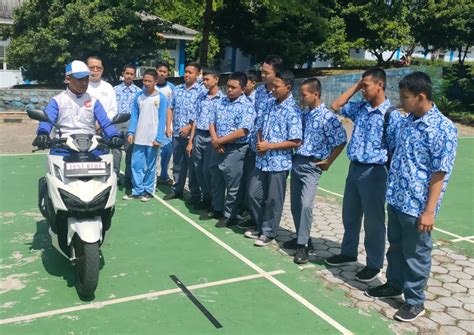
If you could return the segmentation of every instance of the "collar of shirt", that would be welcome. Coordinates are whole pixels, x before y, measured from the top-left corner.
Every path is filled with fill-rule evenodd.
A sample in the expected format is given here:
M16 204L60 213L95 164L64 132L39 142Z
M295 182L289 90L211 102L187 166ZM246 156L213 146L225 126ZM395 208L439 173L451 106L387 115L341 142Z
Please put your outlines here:
M227 97L225 98L225 102L228 104L241 104L248 103L248 101L244 93L241 95L236 99L232 101Z
M208 92L204 95L204 99L210 100L219 99L225 97L225 96L222 92L221 90L217 90L219 91L214 95L209 95Z
M385 114L388 109L391 105L390 101L386 96L384 102L379 105L375 107L371 107L370 103L368 102L366 102L366 108L369 113L377 110L381 112L383 114Z
M192 86L188 88L185 83L181 84L178 86L176 87L187 91L195 90L198 90L199 89L199 85L196 81Z
M273 106L275 106L280 109L284 109L291 108L295 107L296 103L296 102L291 92L286 99L280 103L278 103L276 99L273 102Z
M132 83L132 84L128 86L125 83L121 82L123 83L119 84L119 89L123 92L131 92L133 93L139 91L139 87Z
M408 117L412 122L416 123L420 122L425 124L426 126L430 126L437 122L440 112L435 104L433 102L433 105L431 109L421 117L417 119L415 119L415 115L411 113Z
M315 116L317 115L326 108L325 104L324 103L320 103L320 105L316 107L311 110L307 107L303 110L303 114L312 115L310 116Z

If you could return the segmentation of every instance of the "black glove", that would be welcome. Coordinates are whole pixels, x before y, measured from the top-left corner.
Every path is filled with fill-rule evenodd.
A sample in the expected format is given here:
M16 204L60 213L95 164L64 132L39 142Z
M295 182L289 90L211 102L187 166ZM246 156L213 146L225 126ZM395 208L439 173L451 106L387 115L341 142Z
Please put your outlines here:
M111 147L116 148L121 148L124 143L123 139L120 137L116 136L111 138Z
M37 135L37 136L32 143L32 145L37 147L42 150L48 148L50 142L49 135L47 134L41 133Z

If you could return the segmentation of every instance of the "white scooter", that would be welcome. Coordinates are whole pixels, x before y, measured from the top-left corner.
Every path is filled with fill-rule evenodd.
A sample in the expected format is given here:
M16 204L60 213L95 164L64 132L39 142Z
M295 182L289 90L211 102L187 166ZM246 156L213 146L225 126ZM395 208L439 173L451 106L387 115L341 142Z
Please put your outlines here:
M72 134L67 136L62 136L58 139L52 139L48 145L49 149L64 149L68 151L67 156L48 155L46 176L39 179L39 208L49 225L49 232L53 245L58 251L72 262L76 270L76 289L79 295L84 298L93 298L98 283L100 266L100 246L104 243L106 231L110 228L114 211L117 183L117 178L113 169L113 158L111 154L97 156L91 152L95 150L102 150L111 148L110 144L97 135L79 134ZM28 116L33 119L40 121L50 122L46 113L40 110L27 110ZM113 119L114 124L125 122L131 117L126 114L119 114ZM56 127L59 133L60 129Z

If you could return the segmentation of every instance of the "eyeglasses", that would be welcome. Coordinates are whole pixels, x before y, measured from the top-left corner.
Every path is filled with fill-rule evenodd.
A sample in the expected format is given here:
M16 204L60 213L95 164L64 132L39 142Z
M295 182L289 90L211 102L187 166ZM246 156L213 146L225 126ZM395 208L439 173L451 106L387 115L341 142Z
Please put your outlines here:
M103 70L103 67L97 66L96 66L89 66L88 68L91 70L100 70L98 71Z

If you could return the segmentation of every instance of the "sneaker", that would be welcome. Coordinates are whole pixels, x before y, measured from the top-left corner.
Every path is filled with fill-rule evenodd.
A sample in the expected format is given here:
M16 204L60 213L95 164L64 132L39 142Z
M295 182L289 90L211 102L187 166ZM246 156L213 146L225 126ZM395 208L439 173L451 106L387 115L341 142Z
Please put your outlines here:
M147 202L150 201L153 197L154 196L148 193L146 193L139 199L143 202Z
M199 218L201 220L219 219L223 217L223 213L219 211L215 211L211 209L211 210L201 215Z
M296 250L298 246L297 241L297 239L293 239L289 241L283 243L282 246L285 249L292 250ZM314 250L314 247L311 239L309 239L307 245L308 251Z
M252 239L258 239L261 234L261 233L256 230L252 229L250 229L244 232L244 237Z
M365 290L364 294L369 297L382 299L385 298L401 298L402 296L402 290L398 290L386 282L385 284L372 288Z
M394 315L394 319L399 321L410 322L425 314L425 310L423 305L420 305L416 306L405 303L402 306Z
M361 282L369 282L377 278L380 271L379 269L374 269L367 267L365 267L355 275L355 279Z
M163 197L164 200L169 200L182 198L183 196L183 194L179 194L172 192L168 194Z
M269 245L274 239L275 238L271 238L263 234L255 241L254 245L259 247L263 247Z
M232 226L236 224L237 224L237 220L234 218L221 218L215 225L215 227L219 228L223 228Z
M131 195L125 195L121 198L124 200L134 200L141 199L141 196Z
M304 245L298 245L297 250L296 248L296 253L294 256L294 262L297 264L304 264L308 262L308 248Z
M340 254L340 255L333 256L329 258L325 259L325 263L331 266L341 266L345 265L356 264L357 258L358 257L351 257Z
M236 227L240 229L245 230L255 229L256 227L256 225L254 221L252 220L246 220L248 221L244 221L237 224Z

